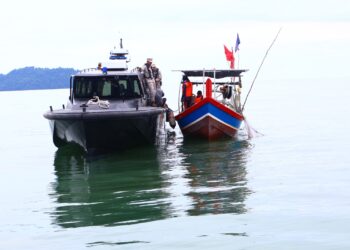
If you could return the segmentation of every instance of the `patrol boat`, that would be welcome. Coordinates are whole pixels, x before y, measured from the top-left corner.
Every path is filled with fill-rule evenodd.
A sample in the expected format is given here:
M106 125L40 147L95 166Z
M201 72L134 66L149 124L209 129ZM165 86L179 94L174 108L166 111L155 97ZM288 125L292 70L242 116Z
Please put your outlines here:
M114 48L110 53L108 61L103 63L99 63L97 68L87 69L71 76L68 103L59 110L54 110L50 105L50 110L45 113L44 117L49 120L54 144L57 148L72 143L80 145L87 152L106 151L124 149L140 145L155 144L164 129L165 115L166 109L159 107L152 107L147 104L147 96L142 83L142 76L139 70L128 70L128 61L129 63L128 51L124 48L120 40L120 48Z
M204 139L210 141L225 138L234 138L244 119L240 100L240 96L242 84L240 75L248 70L243 69L215 70L204 70L178 70L184 74L186 79L190 77L194 78L199 76L203 81L191 81L193 86L198 86L204 94L203 99L196 103L194 102L195 96L192 97L192 104L188 107L184 108L182 102L182 107L179 107L180 113L175 116L181 130L185 139L190 138ZM230 79L225 81L222 79Z

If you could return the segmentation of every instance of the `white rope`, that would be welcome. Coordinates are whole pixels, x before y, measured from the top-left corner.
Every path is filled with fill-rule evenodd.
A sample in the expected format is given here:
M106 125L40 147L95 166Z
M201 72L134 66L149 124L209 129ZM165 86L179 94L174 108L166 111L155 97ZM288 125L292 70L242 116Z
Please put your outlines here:
M109 104L110 105L108 100L100 100L98 96L93 96L93 98L88 101L87 104L88 105L98 105L100 108L107 109L109 108Z

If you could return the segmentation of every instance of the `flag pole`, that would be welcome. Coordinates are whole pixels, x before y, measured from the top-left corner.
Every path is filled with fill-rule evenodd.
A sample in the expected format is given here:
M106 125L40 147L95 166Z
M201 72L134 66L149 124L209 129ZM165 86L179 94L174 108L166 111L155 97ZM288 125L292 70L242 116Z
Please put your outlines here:
M234 59L232 60L235 60L235 56L233 47L231 47L232 54ZM234 67L234 63L236 62L232 61L234 62L233 65L233 69Z
M234 65L235 63L234 50L232 45L231 49L233 57L233 68L231 68L231 63L230 65L230 69L234 69L235 68ZM233 77L231 77L231 83L235 81L235 78Z
M239 69L240 56L238 55L240 54L239 51L240 40L238 32L237 34L235 48L235 53L237 53L238 60L237 61L237 68Z
M247 95L243 104L242 108L242 112L243 112L246 102L252 89L256 79L265 60L270 50L277 39L279 35L282 28L282 26L277 33L274 39L269 47L266 52L255 76L252 83Z

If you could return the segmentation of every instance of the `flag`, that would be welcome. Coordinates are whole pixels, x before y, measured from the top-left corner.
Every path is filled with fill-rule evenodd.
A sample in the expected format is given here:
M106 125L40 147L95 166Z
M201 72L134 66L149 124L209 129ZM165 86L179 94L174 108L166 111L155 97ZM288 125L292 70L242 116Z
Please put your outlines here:
M239 47L240 41L239 34L237 32L237 35L235 47L235 51L236 53L239 49Z
M230 68L233 69L234 67L234 60L235 60L234 56L233 51L230 51L224 44L224 51L226 56L226 60L230 62Z

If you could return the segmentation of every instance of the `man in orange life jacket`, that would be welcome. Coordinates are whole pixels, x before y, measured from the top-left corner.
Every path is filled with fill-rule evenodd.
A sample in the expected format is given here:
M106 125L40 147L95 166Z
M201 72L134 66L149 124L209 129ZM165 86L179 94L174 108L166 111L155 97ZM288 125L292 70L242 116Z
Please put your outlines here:
M203 98L202 91L198 90L197 93L197 95L195 99L195 103L197 103L201 101L202 99L203 101Z
M181 100L183 104L184 108L185 109L186 109L192 105L192 84L186 75L184 75L182 79L182 96Z

